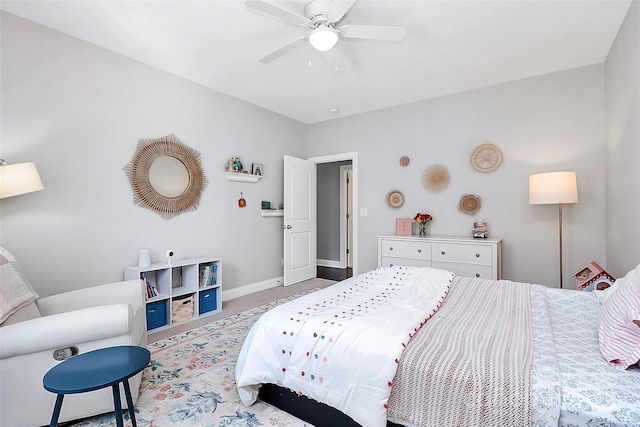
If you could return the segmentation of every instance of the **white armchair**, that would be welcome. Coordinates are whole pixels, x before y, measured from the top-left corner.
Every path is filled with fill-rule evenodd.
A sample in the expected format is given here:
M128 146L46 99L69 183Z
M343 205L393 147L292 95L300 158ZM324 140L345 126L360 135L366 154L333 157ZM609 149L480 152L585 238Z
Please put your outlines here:
M11 314L0 327L0 425L16 427L48 425L54 407L56 395L45 390L41 383L46 372L63 358L101 348L122 345L135 345L146 346L147 342L143 287L142 281L132 280L91 287L39 299ZM68 421L113 411L113 397L110 387L93 392L66 396L60 417L60 422ZM135 402L138 394L142 373L130 379L131 392ZM128 407L123 392L123 408Z

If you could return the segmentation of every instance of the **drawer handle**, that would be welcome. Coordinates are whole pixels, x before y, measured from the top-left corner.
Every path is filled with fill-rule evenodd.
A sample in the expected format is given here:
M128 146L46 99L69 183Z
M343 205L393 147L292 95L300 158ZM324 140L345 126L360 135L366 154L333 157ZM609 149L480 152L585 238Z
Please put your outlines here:
M445 251L441 251L441 254L444 255L445 255Z
M480 257L480 254L478 253L477 252L475 256L478 258Z
M389 267L393 267L393 264L391 263L390 262Z
M388 250L393 251L393 247L389 247L391 248Z
M420 249L418 249L418 253L422 253L422 250Z
M480 277L480 273L476 273L475 275L478 279Z

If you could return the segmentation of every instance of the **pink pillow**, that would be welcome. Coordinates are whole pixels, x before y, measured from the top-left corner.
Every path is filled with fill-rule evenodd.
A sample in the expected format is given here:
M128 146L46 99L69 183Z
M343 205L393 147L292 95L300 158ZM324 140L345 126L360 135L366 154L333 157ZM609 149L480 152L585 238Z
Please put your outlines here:
M602 304L599 315L599 328L598 332L600 349L603 356L611 365L623 369L635 364L640 361L640 276L636 274L639 270L640 266L619 281L619 286Z

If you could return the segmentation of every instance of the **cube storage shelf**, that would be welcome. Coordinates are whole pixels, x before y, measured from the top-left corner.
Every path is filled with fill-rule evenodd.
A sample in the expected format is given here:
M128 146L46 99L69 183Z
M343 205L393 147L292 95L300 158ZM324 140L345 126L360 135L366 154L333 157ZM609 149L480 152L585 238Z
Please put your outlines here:
M156 295L151 297L147 295L146 307L147 331L154 332L169 328L177 324L219 312L222 308L222 260L218 258L202 257L190 259L175 260L170 264L155 264L145 267L127 267L124 272L124 280L142 279L153 290ZM192 308L193 314L191 318L185 319L184 313ZM174 316L173 312L177 307L181 308L179 315ZM183 307L187 303L182 301L187 301L193 307Z

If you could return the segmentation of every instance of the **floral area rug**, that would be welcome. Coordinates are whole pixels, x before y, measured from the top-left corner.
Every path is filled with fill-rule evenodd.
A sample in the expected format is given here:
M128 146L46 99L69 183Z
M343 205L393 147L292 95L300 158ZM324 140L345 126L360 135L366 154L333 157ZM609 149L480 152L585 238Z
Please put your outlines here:
M262 314L271 308L310 292L309 291L269 303L222 319L148 345L152 360L143 373L139 397L135 406L136 420L139 427L192 426L203 427L308 426L310 425L272 406L259 401L246 408L240 401L235 382L235 365L244 340L251 327ZM80 427L103 427L116 425L113 413L86 419L72 425ZM125 412L125 426L132 427L127 411Z

